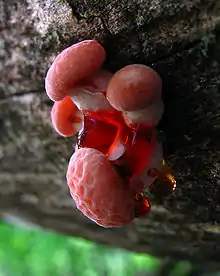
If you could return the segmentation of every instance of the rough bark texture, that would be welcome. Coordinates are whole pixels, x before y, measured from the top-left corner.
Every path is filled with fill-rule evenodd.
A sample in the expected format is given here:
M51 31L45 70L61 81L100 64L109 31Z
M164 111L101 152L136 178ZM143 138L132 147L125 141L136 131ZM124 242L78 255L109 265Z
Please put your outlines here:
M82 236L89 239L156 255L188 259L198 262L218 264L220 257L220 94L220 33L217 28L220 21L220 2L216 0L145 0L32 0L6 1L0 0L1 55L0 120L0 208L1 217L8 220L18 218L50 229L77 236ZM75 209L66 186L65 176L68 160L73 150L73 139L60 138L51 127L50 118L51 103L45 95L44 86L45 73L57 53L68 45L87 38L97 38L104 46L108 53L107 68L114 71L129 63L143 63L155 67L163 79L166 110L160 127L165 131L168 151L167 157L176 174L178 187L175 193L162 203L155 202L151 214L146 219L134 221L132 225L118 229L102 229L86 219Z

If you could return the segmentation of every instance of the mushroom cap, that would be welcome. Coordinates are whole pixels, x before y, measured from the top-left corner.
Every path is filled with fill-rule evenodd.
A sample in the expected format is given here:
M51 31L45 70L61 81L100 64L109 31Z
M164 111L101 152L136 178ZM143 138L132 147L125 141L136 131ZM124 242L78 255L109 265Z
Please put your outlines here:
M58 102L55 102L53 106L51 111L51 115L52 123L56 131L62 136L66 137L75 135L79 130L81 128L82 122L81 124L82 119L81 119L79 111L76 106L73 102L69 97L65 97L64 99Z
M81 148L73 154L70 160L66 176L71 195L78 209L86 216L101 226L106 227L122 226L131 222L134 217L134 200L129 188L125 184L117 173L114 167L107 159L104 154L103 154L97 150L90 148Z
M95 40L86 40L75 44L69 47L64 50L58 55L49 69L46 76L45 83L45 88L47 93L51 100L55 101L59 101L68 95L69 90L77 85L82 79L87 77L91 74L96 70L101 67L106 57L105 49Z
M116 109L120 111L134 111L146 108L146 107L155 102L161 98L162 85L162 81L160 77L155 70L151 69L151 68L141 64L132 64L134 65L129 65L116 72L110 81L107 90L107 98L112 106Z

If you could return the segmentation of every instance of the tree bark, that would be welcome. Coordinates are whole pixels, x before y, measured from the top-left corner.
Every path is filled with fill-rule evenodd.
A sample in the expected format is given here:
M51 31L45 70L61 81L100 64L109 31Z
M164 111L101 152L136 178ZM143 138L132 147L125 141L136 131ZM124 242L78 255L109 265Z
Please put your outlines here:
M169 0L125 0L121 1L109 0L34 0L6 1L0 0L1 55L0 118L0 212L1 218L9 221L18 219L60 232L142 252L150 253L158 256L188 259L197 262L218 264L220 256L220 123L220 33L218 27L220 20L220 2L213 0L187 0L183 1ZM159 128L164 131L166 138L167 159L173 168L177 179L177 190L163 202L154 202L151 214L144 219L135 220L130 226L116 229L103 229L85 218L75 209L67 188L65 174L69 158L73 152L74 138L60 138L52 128L50 120L51 103L45 94L44 87L44 78L47 70L57 53L74 42L90 38L96 38L104 45L108 56L105 66L113 72L125 65L132 63L143 63L154 67L162 77L164 89L165 113Z

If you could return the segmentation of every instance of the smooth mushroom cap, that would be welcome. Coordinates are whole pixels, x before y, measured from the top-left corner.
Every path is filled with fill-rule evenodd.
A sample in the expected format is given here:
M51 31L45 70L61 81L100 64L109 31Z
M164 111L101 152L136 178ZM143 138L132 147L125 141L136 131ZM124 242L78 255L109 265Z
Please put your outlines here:
M51 100L55 101L59 101L68 95L70 89L76 86L82 79L87 77L91 74L96 70L101 67L106 57L106 54L104 49L97 41L93 40L86 40L73 45L62 51L56 58L47 73L45 81L45 85L46 91Z
M161 78L156 72L156 71L144 65L140 64L133 64L125 67L115 73L110 82L107 89L107 98L112 106L116 109L120 111L134 111L142 109L157 101L161 98L162 84Z
M62 101L56 102L54 104L51 111L51 117L53 125L55 129L61 136L65 136L66 137L75 135L80 129L82 124L82 120L80 112L69 97L65 97Z

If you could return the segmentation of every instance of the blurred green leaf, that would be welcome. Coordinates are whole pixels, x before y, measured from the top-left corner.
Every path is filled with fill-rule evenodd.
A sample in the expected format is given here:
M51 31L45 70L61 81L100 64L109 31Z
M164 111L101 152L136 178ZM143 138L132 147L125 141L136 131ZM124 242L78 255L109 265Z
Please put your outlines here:
M115 249L105 246L98 245L80 238L76 238L64 236L39 230L28 230L20 227L16 227L2 223L0 223L0 276L78 276L136 276L143 275L152 276L166 270L162 269L165 263L149 255L133 253L125 250ZM170 276L189 276L192 268L188 262L169 262L173 265L166 264L169 270L168 272Z
M83 276L125 276L133 276L139 271L153 270L159 263L156 259L147 255L135 254L124 250L114 249L95 244L79 238L67 237L57 234L40 231L29 230L1 223L0 226L0 276L17 275L46 276L50 275L57 276L66 276L70 275Z

